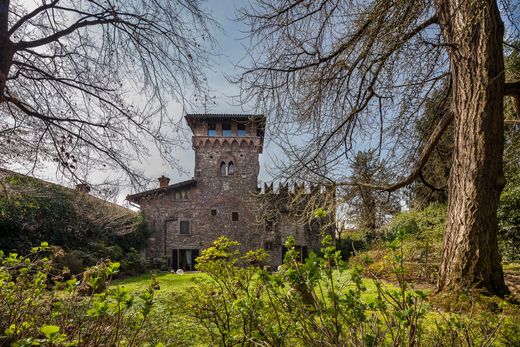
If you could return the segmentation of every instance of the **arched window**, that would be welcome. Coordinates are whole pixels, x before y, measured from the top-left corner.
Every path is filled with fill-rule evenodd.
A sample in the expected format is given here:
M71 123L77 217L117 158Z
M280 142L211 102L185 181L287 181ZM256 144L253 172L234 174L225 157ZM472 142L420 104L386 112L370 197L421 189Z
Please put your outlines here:
M228 171L228 175L234 175L234 165L233 161L231 161L229 162Z
M226 176L227 174L227 166L225 162L223 160L220 165L220 175L222 176Z

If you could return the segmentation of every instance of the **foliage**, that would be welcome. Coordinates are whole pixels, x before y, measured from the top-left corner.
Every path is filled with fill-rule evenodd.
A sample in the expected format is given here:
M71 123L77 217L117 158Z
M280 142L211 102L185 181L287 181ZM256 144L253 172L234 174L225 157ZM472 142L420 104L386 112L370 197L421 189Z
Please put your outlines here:
M430 282L435 283L442 251L444 224L445 224L446 206L438 203L433 203L421 210L413 209L396 214L384 228L382 232L383 241L373 245L366 253L360 253L350 261L353 264L361 264L364 258L368 255L373 259L372 263L368 265L370 270L382 275L388 275L391 271L391 263L388 258L384 241L394 242L399 237L406 261L403 265L405 267L408 279L417 279Z
M364 295L367 289L361 276L362 270L358 267L347 271L347 264L341 260L341 254L332 245L330 236L324 238L321 256L314 253L303 263L299 263L299 256L294 247L294 241L289 238L286 245L288 249L281 271L272 273L247 264L246 257L231 249L237 243L224 238L219 239L207 253L198 259L198 266L206 271L211 278L189 292L190 311L209 334L214 345L229 346L240 345L293 346L374 346L390 344L396 346L417 346L424 340L425 330L424 319L429 310L425 303L426 293L414 290L405 279L403 250L401 242L404 233L400 232L390 246L394 277L397 281L398 289L386 284L371 274L376 287L376 294L371 298ZM457 332L450 328L452 334Z
M147 290L138 295L133 294L123 287L109 287L112 276L119 270L119 264L108 261L101 262L86 271L81 282L75 279L63 280L62 273L52 267L52 255L46 242L39 247L33 247L27 256L22 256L15 253L5 254L0 251L0 344L16 346L44 345L55 346L136 346L146 342L152 346L161 335L154 335L150 325L155 293L153 282ZM89 287L95 294L89 297L82 297L84 287Z
M507 184L502 192L497 216L499 221L499 231L498 236L500 249L503 260L509 262L516 262L520 261L520 167L516 167L514 171L510 169L507 175Z
M95 265L100 259L108 258L121 263L121 271L129 275L145 271L145 261L139 252L146 244L149 232L142 215L96 198L61 186L52 184L30 177L6 172L0 178L0 185L3 189L0 195L0 249L9 252L17 252L24 254L30 250L32 245L45 241L63 248L64 252L56 261L68 267L75 273L81 273L85 266Z
M368 240L375 239L377 230L384 224L390 215L397 213L400 209L399 199L396 194L391 194L362 185L355 185L344 190L340 199L349 206L348 215L352 219L351 223L355 225L358 230L362 230L365 233ZM351 181L374 185L383 185L388 184L390 177L390 173L387 167L377 157L375 151L359 151L355 156L352 165L352 170Z

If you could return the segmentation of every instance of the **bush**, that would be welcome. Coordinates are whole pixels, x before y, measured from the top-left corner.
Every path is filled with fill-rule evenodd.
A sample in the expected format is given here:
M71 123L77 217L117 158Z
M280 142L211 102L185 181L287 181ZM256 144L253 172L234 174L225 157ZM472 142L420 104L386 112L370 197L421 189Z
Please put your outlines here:
M438 203L434 203L422 210L411 210L400 212L394 216L382 231L382 240L374 243L368 251L360 253L350 260L351 264L361 264L367 255L374 261L369 266L370 270L376 272L381 276L387 276L391 271L390 264L386 250L386 243L395 240L398 234L402 241L403 253L407 261L403 264L409 280L413 279L435 283L442 253L443 235L446 211L446 206Z
M56 262L66 266L75 274L82 273L84 266L93 266L101 259L108 259L121 262L121 275L132 274L145 270L144 261L137 250L146 248L149 231L142 214L133 212L89 195L79 194L74 190L25 176L0 172L0 180L4 194L0 194L0 251L27 254L33 245L44 241L63 248L64 255Z
M109 288L112 276L118 271L119 264L108 261L101 262L84 273L82 282L73 278L65 281L63 274L52 267L50 248L44 243L39 247L33 248L28 256L21 256L13 253L6 255L0 251L0 345L25 346L37 345L60 346L140 346L144 344L153 345L164 340L161 335L150 322L154 320L154 283L144 292L139 295L134 295L122 287ZM85 299L81 294L98 292Z

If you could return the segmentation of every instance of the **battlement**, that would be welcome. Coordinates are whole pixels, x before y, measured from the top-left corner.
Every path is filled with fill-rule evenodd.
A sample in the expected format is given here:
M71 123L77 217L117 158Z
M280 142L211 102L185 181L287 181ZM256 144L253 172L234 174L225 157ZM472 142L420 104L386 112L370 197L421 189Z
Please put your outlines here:
M335 190L332 185L315 185L313 184L307 185L304 183L297 183L289 184L290 183L281 184L280 182L275 190L275 182L265 183L264 182L263 187L258 188L258 193L261 195L269 195L281 197L292 196L296 197L303 196L315 196L321 194L331 193Z

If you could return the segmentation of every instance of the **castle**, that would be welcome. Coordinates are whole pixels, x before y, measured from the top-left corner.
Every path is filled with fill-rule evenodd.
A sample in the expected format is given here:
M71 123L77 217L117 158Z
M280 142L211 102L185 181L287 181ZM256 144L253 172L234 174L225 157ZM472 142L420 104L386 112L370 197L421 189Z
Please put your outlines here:
M269 265L274 266L281 264L285 250L284 244L289 234L294 237L302 259L306 257L308 251L319 248L320 232L333 233L332 213L325 218L309 217L297 212L306 210L303 205L313 199L321 205L330 203L334 196L333 192L313 186L308 193L303 185L297 185L291 192L287 184L275 192L272 185L266 186L263 192L258 188L259 157L263 149L265 117L261 115L229 114L187 114L185 118L193 134L192 145L195 152L195 164L194 177L184 182L169 184L169 178L163 176L159 178L159 188L127 196L127 200L139 206L152 230L146 254L147 258L153 262L167 261L168 266L174 269L192 270L201 250L210 246L214 240L223 235L241 243L241 251L264 248L270 256Z

